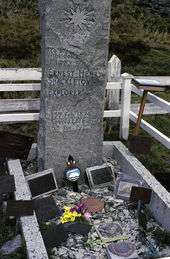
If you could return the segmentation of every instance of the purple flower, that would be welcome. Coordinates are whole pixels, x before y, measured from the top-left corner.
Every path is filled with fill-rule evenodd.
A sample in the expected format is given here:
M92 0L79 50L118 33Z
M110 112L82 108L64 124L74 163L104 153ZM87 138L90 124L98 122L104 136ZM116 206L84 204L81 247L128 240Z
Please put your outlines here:
M72 208L71 209L70 211L72 212L76 211L78 213L84 214L85 213L87 209L87 205L83 203L79 203Z

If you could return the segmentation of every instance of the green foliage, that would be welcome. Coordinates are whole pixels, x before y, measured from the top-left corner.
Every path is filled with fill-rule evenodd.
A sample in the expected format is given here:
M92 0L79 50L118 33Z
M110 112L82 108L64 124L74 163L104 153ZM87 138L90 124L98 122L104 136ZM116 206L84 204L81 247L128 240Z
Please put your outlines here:
M169 45L170 41L168 32L170 27L170 19L166 18L166 19L157 14L154 14L148 9L140 7L136 4L136 1L128 0L122 1L112 1L112 18L111 23L110 46L110 56L114 53L121 59L123 66L123 72L128 72L134 74L143 75L170 75L170 52Z
M163 247L169 246L170 244L170 233L169 233L166 231L160 228L159 228L155 229L155 230L152 235L153 235L153 236L156 240L158 245L161 245Z
M23 248L18 249L16 252L9 255L0 255L1 257L0 258L3 259L26 259L27 258L26 251L25 247L21 247Z
M20 13L21 11L24 12L28 13L29 12L33 14L37 14L38 10L38 1L36 0L5 0L0 0L0 16L6 17L6 18L14 14Z
M1 22L0 31L0 66L3 67L20 67L24 66L33 67L40 65L39 59L40 53L40 44L39 23L39 19L32 15L23 15L21 14L16 16L11 16L7 19L3 17L0 18L0 24Z
M4 243L9 239L11 239L9 238L13 235L12 234L11 228L2 222L0 222L0 248L3 244Z

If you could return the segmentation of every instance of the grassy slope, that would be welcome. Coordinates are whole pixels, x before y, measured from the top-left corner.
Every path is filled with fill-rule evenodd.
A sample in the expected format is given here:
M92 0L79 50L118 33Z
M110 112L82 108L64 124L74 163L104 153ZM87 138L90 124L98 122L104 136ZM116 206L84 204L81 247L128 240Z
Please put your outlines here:
M137 6L134 1L129 0L121 1L113 1L111 30L110 43L110 57L114 52L122 60L123 72L128 72L135 75L155 75L170 76L170 19L161 17L152 10L152 11ZM155 140L153 140L152 148L150 153L144 156L138 155L139 160L160 180L170 190L170 180L164 177L170 172L170 152ZM166 135L170 137L170 118L167 114L166 116L145 116L146 120ZM106 139L116 138L117 136L113 129L106 128L110 135L105 133ZM170 93L156 93L161 97L170 102ZM148 134L141 130L141 135L146 135ZM134 125L131 124L131 132ZM164 174L164 176L160 178L160 174ZM139 97L134 99L139 101Z
M114 53L118 55L122 62L122 70L137 75L170 75L170 19L161 17L156 13L145 8L138 7L133 0L114 0L112 4L112 18L110 38L110 56ZM40 44L39 17L37 11L37 0L5 0L7 1L0 0L0 67L35 67L40 66ZM169 163L168 159L169 153L164 147L155 141L150 155L144 157L142 156L138 158L154 173L156 172L169 173ZM150 122L166 134L169 135L169 130L170 124L168 116L152 116L145 119ZM5 126L5 129L16 132L26 133L36 137L37 127L36 123L30 123L23 126L19 125L11 126ZM118 134L115 130L105 125L106 130L105 134L105 138L110 139L117 138ZM161 93L161 96L170 102L170 94Z

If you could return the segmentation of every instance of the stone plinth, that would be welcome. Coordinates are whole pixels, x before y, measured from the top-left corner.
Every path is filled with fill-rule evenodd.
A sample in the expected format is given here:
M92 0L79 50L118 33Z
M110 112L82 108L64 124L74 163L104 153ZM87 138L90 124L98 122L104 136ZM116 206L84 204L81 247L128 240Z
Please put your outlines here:
M107 80L107 62L110 14L110 0L49 0L40 0L42 43L42 80L41 103L38 151L39 170L43 170L49 168L54 168L57 178L60 179L63 175L64 166L70 153L73 156L82 171L88 167L97 165L102 163L103 131L104 94Z

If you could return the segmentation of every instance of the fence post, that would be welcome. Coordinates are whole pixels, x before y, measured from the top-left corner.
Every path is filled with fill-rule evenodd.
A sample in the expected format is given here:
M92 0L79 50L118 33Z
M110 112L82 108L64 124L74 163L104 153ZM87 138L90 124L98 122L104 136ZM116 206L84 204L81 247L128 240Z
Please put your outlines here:
M108 66L108 82L116 81L120 81L121 73L121 62L119 58L115 55L114 54L110 60L109 59ZM120 94L120 90L107 90L107 95L106 100L108 107L109 110L119 109L119 102Z
M120 130L119 137L125 140L127 140L129 136L129 131L130 117L131 99L131 81L133 77L133 76L126 73L124 74L122 74L122 83L121 100L121 111L120 126Z

